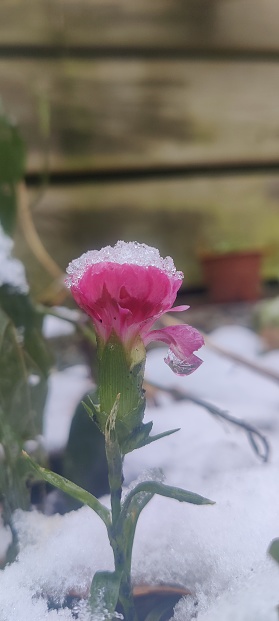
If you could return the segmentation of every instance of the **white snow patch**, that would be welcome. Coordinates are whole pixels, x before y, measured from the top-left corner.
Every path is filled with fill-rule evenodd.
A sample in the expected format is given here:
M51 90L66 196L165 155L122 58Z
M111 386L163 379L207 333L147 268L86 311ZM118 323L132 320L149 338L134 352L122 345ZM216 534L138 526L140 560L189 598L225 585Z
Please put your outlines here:
M56 316L49 314L44 317L43 326L43 334L45 338L55 338L61 336L66 336L75 333L75 325L71 322L76 322L80 320L81 314L79 311L65 308L66 307L53 307L52 310L60 316Z
M162 349L153 350L148 356L147 378L161 384L186 390L229 411L233 415L258 426L265 434L271 446L270 463L262 464L253 452L243 431L223 422L219 422L201 407L189 402L175 402L165 395L160 400L160 407L147 408L146 420L154 420L154 433L181 426L180 431L127 456L125 463L126 484L130 485L146 469L163 468L168 483L199 493L215 501L214 506L195 506L160 497L153 498L140 517L136 534L133 561L133 579L137 582L164 582L179 583L189 588L194 595L179 602L174 613L174 621L186 621L195 618L199 621L277 621L276 607L279 602L279 567L266 555L271 539L279 536L279 505L278 482L279 456L279 385L204 347L204 364L189 378L176 378L164 363ZM0 621L52 621L57 618L66 621L72 618L69 610L48 611L44 597L47 592L61 600L70 588L85 593L95 569L112 569L112 556L103 524L90 509L84 508L64 516L47 517L36 513L16 512L15 519L21 544L18 561L0 573ZM85 369L78 367L72 369L51 384L52 405L48 404L46 428L49 441L54 443L58 424L67 425L76 403L72 388L75 382L87 382ZM219 344L274 370L279 369L279 352L263 353L262 341L248 330L225 327L210 335ZM66 417L59 423L60 416Z
M106 246L100 250L92 250L85 253L80 257L72 261L67 268L68 277L65 284L69 287L77 283L89 266L99 263L107 262L119 264L132 264L146 267L153 266L173 277L183 280L183 273L176 270L172 257L162 258L158 250L145 244L141 244L137 242L130 242L118 241L114 247L110 246Z
M13 287L23 294L27 294L29 291L29 287L26 279L25 270L22 262L12 256L12 252L14 244L12 240L4 231L0 223L0 286L5 285L9 285Z
M60 452L65 446L67 442L71 423L76 407L84 395L94 387L90 378L88 368L84 365L76 365L61 371L54 370L51 374L49 380L49 389L45 409L43 437L45 449L51 452Z

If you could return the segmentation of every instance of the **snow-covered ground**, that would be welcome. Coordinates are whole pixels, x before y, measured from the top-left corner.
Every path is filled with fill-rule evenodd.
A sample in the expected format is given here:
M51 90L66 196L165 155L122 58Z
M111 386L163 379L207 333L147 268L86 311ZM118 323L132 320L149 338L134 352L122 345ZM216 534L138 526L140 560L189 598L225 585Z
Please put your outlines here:
M186 621L194 617L201 621L278 621L276 607L279 602L279 566L266 554L270 541L279 535L279 384L205 348L200 353L205 362L194 374L186 378L175 376L163 361L164 349L152 350L147 357L146 378L153 382L187 391L258 427L268 440L271 448L269 463L262 463L253 451L244 432L211 416L206 410L188 401L174 401L166 394L159 396L159 407L147 407L146 420L154 420L154 433L180 426L180 431L127 456L125 464L127 486L145 470L162 467L167 482L204 495L217 502L211 506L195 506L160 497L154 498L141 515L136 535L133 560L133 577L135 582L165 582L185 584L194 594L180 601L175 610L174 621ZM0 573L0 621L72 621L71 610L48 611L44 593L62 598L70 589L85 592L96 569L112 569L112 557L103 524L91 510L85 507L65 516L46 516L18 511L14 517L22 546L18 561ZM89 386L86 370L78 367L56 375L51 381L45 428L47 446L62 447L73 411L85 387ZM214 331L210 337L215 343L279 373L279 351L265 352L261 339L246 328L227 326Z

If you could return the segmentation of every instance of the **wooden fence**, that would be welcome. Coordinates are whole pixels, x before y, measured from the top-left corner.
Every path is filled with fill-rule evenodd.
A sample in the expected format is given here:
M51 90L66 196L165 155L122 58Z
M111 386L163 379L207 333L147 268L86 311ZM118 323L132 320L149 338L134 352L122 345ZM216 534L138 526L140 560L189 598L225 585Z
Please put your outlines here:
M87 248L113 242L119 238L140 240L159 245L163 252L173 255L177 264L188 274L188 285L198 285L201 281L197 255L200 249L226 241L230 245L263 246L267 251L263 272L264 278L279 278L279 6L277 0L103 0L0 0L0 95L5 109L19 123L28 148L26 179L32 202L37 195L42 173L47 163L51 183L34 208L34 220L48 250L63 269L71 257ZM19 253L27 257L27 248L19 242ZM37 267L31 263L30 269L36 273Z

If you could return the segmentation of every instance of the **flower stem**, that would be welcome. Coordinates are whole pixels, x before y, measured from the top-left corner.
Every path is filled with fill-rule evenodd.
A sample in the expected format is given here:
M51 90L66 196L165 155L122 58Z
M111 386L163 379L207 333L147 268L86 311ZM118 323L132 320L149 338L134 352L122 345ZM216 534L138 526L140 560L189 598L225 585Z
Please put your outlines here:
M110 544L113 550L115 569L116 574L121 575L121 579L119 591L119 602L122 608L125 621L137 621L137 617L133 598L131 582L131 565L132 543L126 541L125 520L121 519L121 503L123 478L123 459L117 439L115 428L115 421L119 405L120 394L118 396L107 421L105 433L105 444L108 467L108 472L111 500L111 517L112 521L109 531Z

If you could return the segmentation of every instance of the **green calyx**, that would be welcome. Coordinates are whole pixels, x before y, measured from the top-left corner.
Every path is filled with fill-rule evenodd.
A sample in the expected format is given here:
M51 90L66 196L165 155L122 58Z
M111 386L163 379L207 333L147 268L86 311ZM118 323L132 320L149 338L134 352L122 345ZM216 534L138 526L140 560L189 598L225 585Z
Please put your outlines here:
M117 395L120 395L119 399L116 423L116 431L118 439L121 443L125 441L130 434L141 425L143 418L145 406L145 400L143 386L143 380L146 357L146 353L144 345L139 337L132 348L127 350L114 332L110 338L105 345L98 343L99 381L98 397L100 416L98 417L102 427L114 405Z

